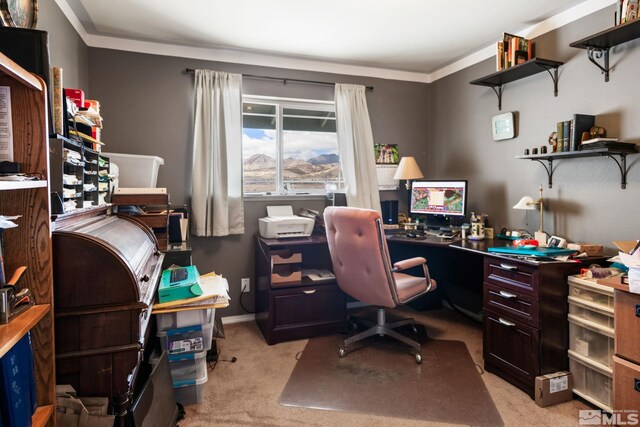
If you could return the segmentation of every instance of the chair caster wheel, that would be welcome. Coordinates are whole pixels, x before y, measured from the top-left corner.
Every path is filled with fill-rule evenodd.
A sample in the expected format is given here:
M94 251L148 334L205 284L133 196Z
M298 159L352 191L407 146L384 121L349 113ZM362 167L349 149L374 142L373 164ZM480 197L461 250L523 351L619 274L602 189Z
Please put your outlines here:
M344 358L345 357L347 353L345 348L340 348L338 354L340 358Z
M415 357L415 360L417 364L421 364L422 360L421 354L419 353L417 353Z

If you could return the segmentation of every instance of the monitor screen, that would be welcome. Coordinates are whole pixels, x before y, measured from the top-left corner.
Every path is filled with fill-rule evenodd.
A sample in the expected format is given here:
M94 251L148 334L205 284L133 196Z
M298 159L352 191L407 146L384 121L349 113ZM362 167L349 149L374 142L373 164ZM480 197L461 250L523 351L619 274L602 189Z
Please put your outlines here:
M467 181L462 180L454 181L449 181L417 180L412 182L410 205L410 214L428 215L434 218L439 217L446 219L450 217L454 217L463 220L466 214Z

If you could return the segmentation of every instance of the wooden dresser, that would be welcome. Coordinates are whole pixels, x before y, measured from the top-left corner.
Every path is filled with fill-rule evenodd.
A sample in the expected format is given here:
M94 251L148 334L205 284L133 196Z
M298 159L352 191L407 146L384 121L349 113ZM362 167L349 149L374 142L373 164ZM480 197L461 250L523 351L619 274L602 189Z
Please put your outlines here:
M159 252L156 239L150 230L132 218L105 214L71 221L61 221L53 234L53 259L55 307L56 378L58 384L71 384L81 396L104 396L110 399L110 410L122 420L130 408L133 388L149 333L151 307L158 284L164 255Z

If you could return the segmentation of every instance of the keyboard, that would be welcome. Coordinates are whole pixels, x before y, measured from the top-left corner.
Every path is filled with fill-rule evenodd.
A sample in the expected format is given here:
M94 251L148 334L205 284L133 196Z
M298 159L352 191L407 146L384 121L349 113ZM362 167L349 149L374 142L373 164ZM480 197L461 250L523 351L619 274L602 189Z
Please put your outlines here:
M171 271L170 278L170 283L174 283L179 282L185 280L188 276L188 271L186 268L182 267L183 268L177 268Z

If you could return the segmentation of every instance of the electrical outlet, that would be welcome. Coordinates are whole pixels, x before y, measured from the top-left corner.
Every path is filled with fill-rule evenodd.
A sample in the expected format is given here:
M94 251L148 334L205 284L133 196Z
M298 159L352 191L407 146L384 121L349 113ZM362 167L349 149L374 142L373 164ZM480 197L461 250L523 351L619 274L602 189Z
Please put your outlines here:
M250 278L242 278L241 281L241 292L250 292Z

